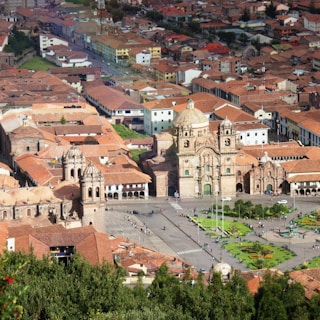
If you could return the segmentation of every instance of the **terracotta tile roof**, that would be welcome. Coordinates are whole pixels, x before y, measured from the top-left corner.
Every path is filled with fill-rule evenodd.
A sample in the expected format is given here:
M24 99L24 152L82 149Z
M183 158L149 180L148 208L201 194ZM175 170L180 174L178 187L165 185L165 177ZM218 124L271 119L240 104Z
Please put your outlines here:
M320 174L320 159L300 159L302 160L291 161L284 163L281 164L285 169L288 173L299 173L301 174L314 173L314 174L319 172L319 176Z
M39 258L50 253L50 247L59 246L75 246L80 255L87 259L90 264L98 264L104 261L113 264L113 257L109 237L105 234L95 232L97 231L91 226L72 229L65 229L61 226L52 225L44 228L33 228L30 226L15 227L9 228L9 236L15 238L15 243L16 251L24 251L29 252L32 245L34 254Z
M43 185L49 185L53 177L54 177L47 162L46 162L34 155L30 154L26 154L16 158L15 160L20 170L22 170L28 175L35 181L37 181L38 186ZM61 179L62 177L62 171L61 173Z
M312 295L317 294L319 294L320 290L320 268L314 268L312 269L304 269L293 271L289 273L290 277L290 278L299 283L303 286L305 291L305 295L307 299L311 299Z
M307 181L312 182L312 181L316 182L320 180L320 172L319 174L315 174L311 173L312 174L301 174L290 177L287 178L287 181L290 182L303 182Z
M113 252L118 256L120 261L119 265L126 267L126 269L134 272L138 272L139 270L133 267L136 264L141 264L147 268L147 274L152 274L158 270L160 266L165 262L168 267L168 271L169 273L177 276L183 274L190 266L185 262L177 257L157 252L146 247L142 247L134 243L128 242L128 240L123 238L118 238L113 241ZM197 274L198 273L191 269L191 278L196 278Z
M86 94L92 97L100 103L106 106L110 110L138 109L142 109L142 106L135 100L129 96L124 93L126 92L121 92L112 88L103 85L97 86L88 86L85 88Z
M55 184L53 191L54 194L56 198L63 200L70 200L75 199L80 197L80 188L79 183L74 183L67 181L60 181L59 183Z
M92 264L102 264L104 261L109 263L112 265L114 264L113 255L110 244L111 240L110 242L108 235L101 233L94 232L90 234L86 237L80 241L76 243L76 249L86 260ZM73 232L72 237L73 239L74 234Z
M170 98L155 100L154 100L144 103L143 104L144 107L149 110L164 109L168 109L166 108L172 109L174 105L182 103L182 104L187 101L188 97L170 97Z
M228 103L214 110L213 114L220 118L220 120L223 120L227 118L233 123L239 123L251 122L256 122L260 121L258 120L253 116L237 107Z
M255 122L257 123L251 123L235 124L234 127L236 131L244 131L248 130L263 129L270 129L270 127L260 122Z
M318 147L301 147L296 141L287 142L271 143L266 145L260 146L244 146L243 148L244 152L253 156L257 158L257 159L261 158L266 151L270 157L273 158L285 159L286 158L290 159L294 159L294 157L298 157L302 158L303 157L311 159L316 159L320 158L320 151Z
M239 166L245 166L252 165L252 164L256 166L259 163L257 159L253 156L242 151L238 151L236 158L236 164Z

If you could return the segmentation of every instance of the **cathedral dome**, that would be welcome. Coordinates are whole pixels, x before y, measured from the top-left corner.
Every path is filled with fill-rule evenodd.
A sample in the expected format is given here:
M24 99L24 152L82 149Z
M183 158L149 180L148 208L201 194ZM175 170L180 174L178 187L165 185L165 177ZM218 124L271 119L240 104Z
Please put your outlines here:
M173 123L174 127L186 127L190 126L194 128L199 127L207 126L209 125L209 121L203 113L198 109L194 108L194 103L195 102L190 99L189 98L187 108L178 114L176 118L174 119Z
M66 152L65 157L66 159L79 158L83 156L82 152L77 148L74 145Z
M40 186L40 187L35 188L33 192L35 196L39 197L40 202L43 201L51 201L56 198L55 197L53 193L53 191L50 187L44 186Z
M11 206L15 204L15 199L8 193L4 191L2 192L0 192L0 205L3 206Z
M35 194L31 191L27 189L23 188L18 188L20 189L15 189L11 191L9 193L14 200L16 204L34 204L39 203L40 199L40 196Z
M94 166L92 162L90 162L88 166L85 169L83 175L84 177L89 176L99 176L101 175L101 171L97 168Z

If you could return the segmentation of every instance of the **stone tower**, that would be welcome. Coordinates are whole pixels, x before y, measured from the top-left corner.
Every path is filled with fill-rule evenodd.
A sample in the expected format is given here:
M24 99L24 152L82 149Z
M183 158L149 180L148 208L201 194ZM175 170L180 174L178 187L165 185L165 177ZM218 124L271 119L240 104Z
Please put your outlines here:
M99 213L103 213L105 210L105 189L104 177L101 171L98 169L90 162L90 163L85 169L80 179L80 199L82 210L82 216L92 214Z
M220 154L221 194L222 197L227 196L235 196L236 192L235 160L237 155L236 144L236 133L232 123L227 117L219 126L218 134Z
M86 161L84 156L82 152L74 146L73 146L62 156L63 174L63 180L68 181L80 182L79 181L81 176L86 166Z

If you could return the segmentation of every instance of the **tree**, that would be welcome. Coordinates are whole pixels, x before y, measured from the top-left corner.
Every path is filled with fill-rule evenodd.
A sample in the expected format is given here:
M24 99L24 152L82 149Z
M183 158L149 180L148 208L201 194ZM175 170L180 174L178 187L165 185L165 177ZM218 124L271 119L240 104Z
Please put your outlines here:
M221 40L227 43L228 46L230 46L230 44L235 42L236 38L235 33L233 32L225 32L222 31L218 32L218 35L220 39Z
M270 18L272 19L275 18L276 14L276 5L275 7L273 3L271 0L270 6L269 4L266 8L266 15Z
M63 125L66 124L66 120L64 116L63 115L60 119L60 123Z
M234 307L232 308L233 312L233 319L246 320L244 319L251 320L254 313L254 300L248 289L247 285L243 278L239 273L235 273L231 280L226 284L226 289L229 293L230 300L230 304Z
M176 277L174 277L168 274L168 268L166 264L162 264L158 270L155 278L151 285L148 288L148 294L149 298L158 303L166 305L168 307L173 307L173 303L174 299L173 295L173 291L179 283Z
M288 318L285 308L281 300L269 292L265 293L262 298L259 302L256 312L256 319L259 320L270 320L275 319L275 314L277 320L287 320Z
M200 23L195 21L191 21L188 23L188 27L192 32L199 33L201 32Z
M152 10L154 11L149 11L146 13L146 17L154 21L154 22L158 22L163 20L163 14L159 12Z
M239 41L244 45L246 45L246 44L248 41L248 37L245 33L241 33L239 37Z
M112 9L111 12L113 21L115 22L120 21L123 19L124 15L124 14L121 10L117 9Z
M240 19L242 19L240 20L246 22L250 20L250 13L247 7L245 7L242 14Z
M307 305L308 310L309 320L319 320L320 301L320 295L318 294L314 294Z
M18 56L22 54L24 50L31 48L35 48L35 43L28 37L23 33L25 32L18 31L16 27L14 27L10 36L9 37L8 41L8 45L5 46L4 51L7 52L12 52L16 55Z

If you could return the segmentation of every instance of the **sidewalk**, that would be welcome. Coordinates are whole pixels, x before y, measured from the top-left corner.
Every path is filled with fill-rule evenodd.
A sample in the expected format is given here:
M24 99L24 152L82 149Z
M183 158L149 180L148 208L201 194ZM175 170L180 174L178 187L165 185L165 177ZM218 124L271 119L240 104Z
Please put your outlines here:
M96 230L102 233L106 233L111 236L128 238L129 240L140 244L154 250L173 256L177 256L176 252L173 250L164 242L141 222L138 217L132 214L125 213L121 211L110 210L103 214L94 214L94 216L90 216L88 215L84 216L83 225L87 225L91 222Z

